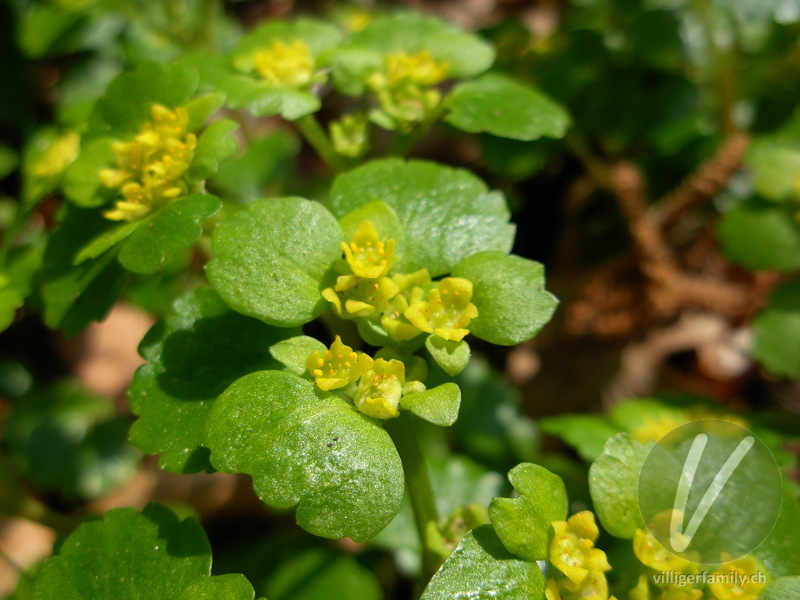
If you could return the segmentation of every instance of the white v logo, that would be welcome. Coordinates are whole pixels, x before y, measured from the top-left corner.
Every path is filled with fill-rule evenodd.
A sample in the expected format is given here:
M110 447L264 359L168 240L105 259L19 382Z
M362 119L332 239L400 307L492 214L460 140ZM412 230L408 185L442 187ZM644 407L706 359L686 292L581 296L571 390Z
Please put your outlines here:
M689 494L697 468L702 457L708 438L706 434L698 434L693 442L686 459L676 493L670 525L670 544L675 552L682 552L688 548L695 534L730 477L752 447L755 442L754 436L749 436L742 440L728 458L707 489L689 522L684 533L683 528L683 520Z

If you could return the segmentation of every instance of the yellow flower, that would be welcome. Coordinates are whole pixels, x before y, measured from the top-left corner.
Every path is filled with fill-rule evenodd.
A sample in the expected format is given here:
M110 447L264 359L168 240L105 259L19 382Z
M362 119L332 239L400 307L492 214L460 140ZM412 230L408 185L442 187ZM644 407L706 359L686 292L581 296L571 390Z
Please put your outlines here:
M324 352L316 351L309 355L306 361L306 366L309 372L315 379L316 383L320 389L327 391L344 387L353 382L372 368L373 359L366 354L353 351L353 349L342 342L339 336L336 337L330 348Z
M668 571L674 571L680 573L687 573L692 572L695 568L694 564L672 553L659 543L649 530L637 529L634 538L633 545L634 551L637 557L644 565L661 572ZM665 511L670 513L673 511Z
M395 240L389 238L384 242L379 237L374 225L369 221L364 221L358 228L349 244L342 242L341 246L345 253L345 257L354 274L361 277L375 279L386 275L391 267L395 246Z
M155 103L151 108L152 121L146 122L138 134L129 142L116 142L111 146L116 158L116 168L100 170L99 179L105 187L118 189L123 198L115 202L115 208L104 213L104 217L114 220L135 221L169 201L185 195L188 191L187 173L194 156L197 140L196 135L187 132L188 114L183 107L177 107L174 111Z
M647 575L640 575L636 586L629 591L629 600L651 600L649 581Z
M389 302L398 292L397 285L389 277L381 277L377 279L368 279L354 275L344 275L338 277L334 287L323 290L322 296L332 304L337 315L343 318L371 317L388 310L390 306Z
M32 174L41 178L52 177L59 174L77 158L80 150L80 137L75 131L68 131L54 140L52 144L44 151L40 157L32 166Z
M410 84L414 84L426 86L433 86L445 80L449 70L449 64L442 62L437 62L428 51L424 50L415 54L395 53L386 55L385 62L386 84L391 87Z
M545 590L545 594L546 600L610 600L608 594L608 584L604 573L600 571L591 571L579 586L571 583L569 579L548 580Z
M378 358L374 363L371 370L364 374L359 383L354 399L355 406L363 413L374 418L387 419L399 416L398 408L405 380L405 367L403 362L394 359L388 360Z
M709 589L716 600L756 600L766 584L766 574L762 565L752 557L746 556L736 560L724 563L711 577Z
M295 40L289 43L276 39L269 48L258 51L254 57L256 71L265 81L277 87L286 88L299 88L307 86L312 80L315 66L314 59L307 44L300 40Z
M574 591L579 587L590 582L595 590L600 584L596 577L591 580L586 580L591 573L603 573L611 568L603 551L594 547L594 542L597 538L599 531L595 522L593 513L589 511L583 511L572 516L566 521L560 521L552 523L555 533L550 548L550 562L568 578L572 585L568 587Z
M340 119L331 121L329 125L330 138L336 153L342 156L353 158L361 156L368 150L370 145L369 134L369 124L366 116L362 111L343 115Z
M431 281L429 274L425 268L410 274L393 274L392 279L397 285L399 292L391 301L389 309L381 316L381 324L391 338L397 341L407 341L422 333L420 329L409 321L404 314L411 304L422 301L424 297L424 289Z
M428 333L433 333L447 340L460 341L469 333L468 325L472 319L478 316L478 311L476 306L470 302L472 295L472 283L466 279L450 277L439 281L436 288L429 291L427 301L419 300L412 303L404 313L405 317L414 325L421 330Z
M679 419L671 410L655 417L647 416L641 424L634 428L631 432L631 436L637 441L644 444L649 441L657 441L679 426L688 421L684 418Z

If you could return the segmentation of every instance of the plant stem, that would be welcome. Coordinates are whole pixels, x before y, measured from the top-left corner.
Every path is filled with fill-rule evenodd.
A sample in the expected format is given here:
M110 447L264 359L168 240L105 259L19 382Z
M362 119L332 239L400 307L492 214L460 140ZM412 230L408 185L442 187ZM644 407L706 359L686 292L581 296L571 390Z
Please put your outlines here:
M312 146L317 153L328 165L335 172L341 172L344 168L344 163L342 159L335 151L326 133L317 119L314 114L309 114L295 121L299 130L308 143Z
M403 464L406 484L414 514L416 526L422 549L422 577L426 583L436 571L444 558L439 549L445 547L438 525L438 516L427 467L418 439L412 414L404 411L399 417L388 422L386 428L395 443Z

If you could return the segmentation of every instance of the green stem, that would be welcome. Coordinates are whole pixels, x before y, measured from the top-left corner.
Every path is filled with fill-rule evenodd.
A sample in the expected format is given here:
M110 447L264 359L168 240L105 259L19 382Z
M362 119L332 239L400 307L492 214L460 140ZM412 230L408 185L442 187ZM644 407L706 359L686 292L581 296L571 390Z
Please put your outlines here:
M427 467L418 439L412 414L404 411L399 417L388 422L386 428L395 443L403 464L406 484L414 513L416 527L422 547L423 578L426 583L436 571L444 558L440 549L444 547L444 542L438 526L438 517Z
M312 146L317 153L328 165L335 172L341 172L344 168L344 163L342 159L335 151L326 133L316 118L314 114L309 114L295 121L299 130L308 143Z

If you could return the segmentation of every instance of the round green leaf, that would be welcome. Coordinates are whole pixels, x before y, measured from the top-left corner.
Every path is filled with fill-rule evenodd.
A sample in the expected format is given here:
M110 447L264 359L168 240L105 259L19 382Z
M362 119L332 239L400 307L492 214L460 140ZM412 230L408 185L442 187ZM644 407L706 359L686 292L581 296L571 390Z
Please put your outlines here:
M240 574L227 574L218 576L204 578L196 581L188 587L178 596L176 600L254 600L255 594L252 586L245 576Z
M486 132L501 137L529 141L543 137L562 138L570 124L569 115L563 108L539 92L508 77L490 72L474 80L457 85L445 101L445 107L450 111L445 120L459 129L472 133Z
M743 265L750 270L771 269L790 271L800 268L800 227L794 217L795 210L785 208L781 206L740 206L723 215L718 231L719 238L726 257L732 261Z
M775 136L765 137L754 142L747 154L745 161L754 173L754 186L757 192L765 198L776 201L784 201L793 197L796 193L797 178L800 173L800 136L794 135L779 134Z
M238 150L238 145L231 133L239 128L239 124L229 119L221 119L208 126L199 137L189 172L190 178L194 181L203 181L217 172L219 164L235 155Z
M760 362L774 375L788 377L800 377L800 318L800 281L795 280L784 285L774 292L767 308L758 314L753 322L755 342L752 352L754 358Z
M456 598L468 598L472 600L527 600L544 597L544 576L536 563L520 560L508 552L490 525L485 525L468 532L463 540L431 580L423 594L421 600L452 600Z
M45 561L35 578L33 599L38 600L78 600L86 598L124 598L130 600L161 600L176 598L195 581L209 576L211 567L211 549L202 528L192 518L181 521L171 510L156 504L149 504L140 514L132 508L120 508L109 511L102 520L83 523L63 544L58 555Z
M489 507L489 514L493 527L506 549L515 555L529 561L546 560L549 553L549 539L552 522L565 520L567 513L567 495L562 479L541 466L530 463L522 463L511 470L508 475L509 480L518 494L517 498L494 498Z
M81 153L65 172L64 192L68 198L80 206L87 207L101 206L107 202L109 197L102 185L98 173L113 162L114 156L111 147L113 140L106 138L102 138L92 142L82 149Z
M545 289L544 267L539 263L513 255L508 256L501 252L483 252L471 256L459 264L453 271L454 276L466 278L473 283L473 301L479 312L478 317L471 321L469 327L471 332L478 337L497 345L513 345L534 337L550 319L558 303L557 299Z
M193 195L172 202L158 212L150 219L143 222L122 244L119 255L119 261L126 269L138 273L147 274L157 272L170 254L194 244L200 237L202 233L200 222L214 215L221 206L219 199L210 195Z
M388 434L372 420L355 410L352 405L333 394L316 395L313 383L286 372L262 371L241 378L228 388L216 402L209 417L207 444L212 451L211 463L223 472L242 472L251 475L256 492L265 503L280 508L298 505L296 517L299 525L315 535L332 538L347 536L359 541L372 537L387 525L397 512L403 493L403 471L399 456Z
M342 233L334 217L320 204L297 198L256 200L245 210L226 220L216 228L213 238L213 250L216 256L208 265L207 270L211 283L227 303L237 311L260 319L270 324L283 327L297 326L309 322L326 308L327 303L320 294L327 284L327 277L334 262L341 258Z
M649 451L653 444L643 445L631 439L627 434L619 433L607 441L603 452L592 465L589 472L589 486L596 513L604 529L612 535L622 538L633 538L637 528L644 527L638 501L638 487L640 471Z
M488 191L484 183L467 171L455 169L424 161L404 161L397 159L386 159L372 162L340 176L335 180L331 194L330 205L333 213L340 218L361 207L377 200L385 202L395 211L405 231L405 250L404 265L408 271L425 267L435 277L451 272L457 264L470 255L486 250L497 250L506 253L512 248L515 227L507 222L510 216L503 195Z
M470 348L467 342L463 340L457 342L452 340L446 340L436 335L431 335L426 338L425 345L433 360L448 374L452 376L458 375L467 365L470 359L471 353Z
M323 343L316 339L308 336L296 336L277 343L270 348L270 353L274 359L286 367L288 371L296 375L301 376L305 374L307 369L306 362L309 355L316 351L323 352L328 348Z
M450 426L457 420L461 399L461 391L455 383L450 382L422 392L411 393L401 398L401 407L410 411L428 422L441 426Z
M296 330L274 328L232 311L211 288L199 288L175 302L173 315L156 324L141 343L140 352L149 362L137 370L129 394L131 409L140 417L131 428L130 439L138 447L149 454L161 454L160 465L167 470L180 473L188 473L211 469L208 459L208 451L203 445L207 418L213 404L226 387L241 376L259 370L278 366L268 353L271 345L297 333Z

